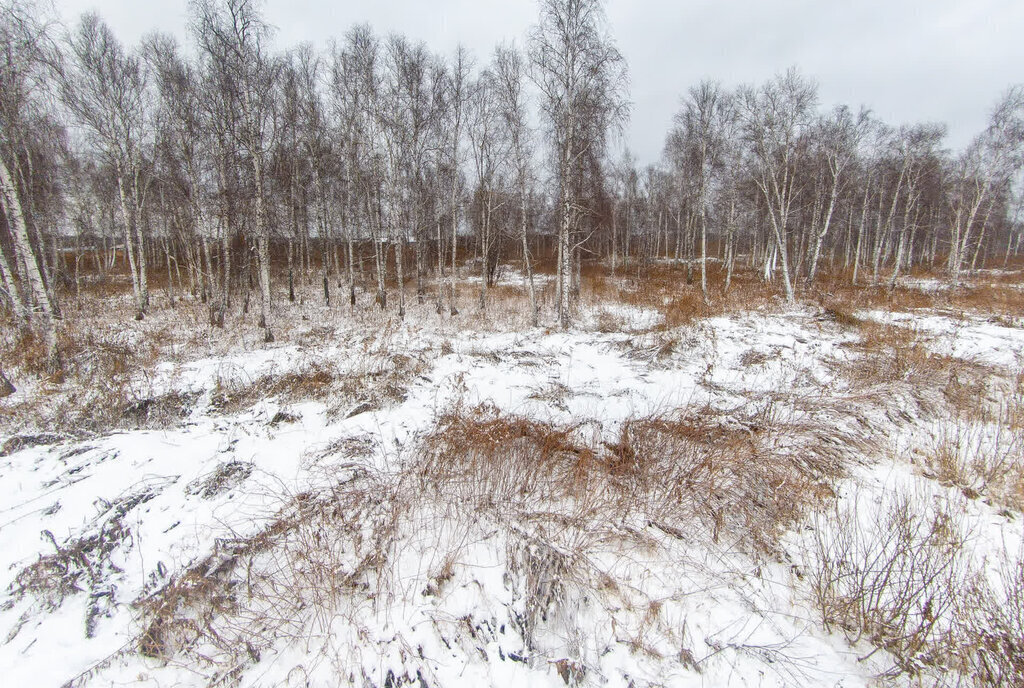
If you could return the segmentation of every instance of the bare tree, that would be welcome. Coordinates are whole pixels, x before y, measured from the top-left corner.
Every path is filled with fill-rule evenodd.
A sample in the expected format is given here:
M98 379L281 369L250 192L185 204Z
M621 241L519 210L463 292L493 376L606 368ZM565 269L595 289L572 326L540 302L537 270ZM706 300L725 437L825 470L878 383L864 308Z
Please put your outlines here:
M466 105L469 91L468 84L472 67L472 61L466 48L460 44L457 49L449 72L448 91L447 97L448 103L447 113L450 136L448 143L449 158L447 162L450 171L449 210L451 217L451 268L449 276L449 313L452 317L457 314L457 260L458 232L460 217L461 180L460 169L462 136Z
M528 204L532 179L531 161L533 154L526 99L523 90L525 73L523 58L513 45L500 46L496 51L494 61L494 78L500 104L501 117L510 145L510 151L519 199L520 238L523 261L524 284L529 296L531 321L534 326L538 325L539 312L528 240L529 226Z
M127 53L109 27L95 14L86 14L81 17L77 30L67 38L71 62L63 72L61 87L63 99L80 123L85 126L102 155L116 172L117 190L124 230L125 252L131 274L136 306L136 318L142 320L149 303L146 245L141 217L146 201L148 186L144 156L147 132L145 91L146 77L144 65L138 56Z
M919 204L921 198L924 175L928 166L934 162L937 149L945 135L945 126L940 124L920 124L899 129L899 150L903 162L901 166L905 193L903 204L903 216L898 231L892 271L889 282L889 289L895 288L902 264L908 251L908 243L912 243L916 228Z
M690 89L682 109L674 118L680 134L669 139L671 148L674 140L679 149L675 151L676 163L683 171L682 177L690 170L696 185L693 211L700 225L701 261L701 287L704 300L708 300L707 271L707 248L708 220L713 188L722 173L729 133L736 116L731 97L717 82L705 81Z
M432 59L424 44L411 42L400 36L390 36L384 50L382 92L375 113L378 120L385 165L385 206L391 236L395 247L396 272L399 285L398 310L400 318L405 316L404 272L404 249L410 237L416 242L416 260L418 280L418 301L423 302L422 272L423 268L423 225L421 212L424 168L427 158L427 148L433 115L430 79Z
M752 176L765 201L774 240L774 253L781 261L786 297L791 303L795 297L790 271L789 246L789 233L794 201L800 190L796 184L800 137L809 125L816 100L816 86L805 78L794 68L755 89L747 87L741 90L741 113L745 137L749 147ZM766 267L771 261L770 256L766 261Z
M255 213L255 233L261 302L261 325L264 329L264 340L270 343L274 338L271 322L270 249L270 227L267 210L266 185L267 156L275 133L273 126L273 105L274 85L280 71L280 61L270 54L267 45L271 28L263 19L254 0L193 0L191 7L193 18L193 33L219 88L226 93L238 116L237 126L233 132L238 143L247 155L252 174L252 194Z
M385 238L381 200L385 172L383 151L381 142L379 113L382 84L380 61L380 43L368 25L358 25L346 34L343 48L335 47L332 69L332 80L335 96L335 108L341 121L345 148L344 165L348 194L353 200L352 207L359 206L372 245L377 289L375 301L382 310L387 307ZM350 225L349 255L351 264L352 249ZM354 289L350 295L354 306ZM350 290L352 276L350 271Z
M154 76L159 96L160 121L164 130L162 137L164 154L161 158L165 167L174 167L157 172L163 187L174 184L188 221L181 238L190 257L189 261L200 282L199 287L204 301L210 300L210 322L223 324L224 299L213 297L225 291L217 286L217 274L212 267L211 244L215 239L211 219L215 213L209 188L215 188L213 151L215 147L206 114L201 102L200 84L194 67L185 60L173 38L163 34L152 34L146 40L144 46L145 55Z
M302 159L308 172L306 178L311 181L316 232L322 243L334 243L335 233L332 227L332 188L342 184L348 193L347 179L340 179L342 150L347 139L342 131L339 145L331 133L326 104L319 91L321 61L309 45L302 45L294 55L296 63L293 68L296 81L297 115L296 134L291 154L296 163ZM335 245L331 251L325 250L322 255L322 275L325 299L329 306L329 289L327 275L327 265L330 256L334 258L335 275L340 283L340 268ZM348 287L350 301L354 306L354 280L350 240L347 263ZM337 209L342 226L347 228L350 224L349 204L343 201ZM310 232L307 228L302 231L299 238L303 244L308 242ZM290 193L295 196L298 174L294 176ZM308 260L308 246L304 250ZM346 235L351 237L351 232L346 229Z
M627 111L625 92L627 80L624 60L606 30L603 6L599 0L541 0L539 23L530 32L529 50L531 77L540 90L543 98L541 108L550 132L556 179L559 186L558 267L558 317L561 328L570 327L573 302L573 260L578 247L576 236L581 213L580 192L587 159L601 159L610 130L624 121Z
M495 204L497 200L496 179L503 156L498 137L499 117L495 79L491 70L485 70L472 85L467 130L475 175L475 191L477 215L476 221L480 250L480 310L486 313L487 290L491 275L492 240L495 230L494 226Z
M947 268L951 284L958 286L965 259L983 206L1000 186L1008 183L1024 161L1024 86L1018 85L1009 89L1003 96L993 112L989 128L975 139L957 161L954 173L954 183L950 191L950 203L953 215Z
M46 345L48 366L54 373L60 365L56 332L56 305L46 287L40 259L45 255L45 246L39 242L33 247L25 211L25 198L29 187L19 182L23 177L21 152L26 150L34 131L45 118L38 88L45 79L46 45L49 40L47 26L35 19L32 5L13 3L0 7L0 134L0 203L10 236L13 254L9 259L0 240L0 277L9 302L18 320L25 326L34 326L41 334ZM21 274L26 294L21 294L15 274Z
M828 202L819 228L814 228L811 263L806 280L808 284L812 284L816 277L823 244L829 232L844 179L844 175L857 155L859 146L870 124L869 112L863 108L855 118L846 106L841 105L834 108L829 115L818 120L815 141L820 148L826 164L829 178L828 183Z

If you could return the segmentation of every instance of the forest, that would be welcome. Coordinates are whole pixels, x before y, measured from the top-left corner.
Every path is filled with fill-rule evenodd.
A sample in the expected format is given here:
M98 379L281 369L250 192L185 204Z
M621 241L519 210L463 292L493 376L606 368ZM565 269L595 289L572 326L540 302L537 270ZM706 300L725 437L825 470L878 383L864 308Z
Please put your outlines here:
M484 54L447 50L358 23L323 45L282 45L261 0L187 0L184 40L157 29L128 44L95 11L65 22L45 0L0 0L0 615L0 682L21 686L356 686L360 688L756 686L990 688L1024 684L1024 82L1007 85L989 105L988 124L964 145L951 145L947 122L883 122L868 105L823 103L812 64L786 67L761 83L729 84L710 78L680 89L658 161L640 163L629 147L630 72L601 0L537 0L535 24Z
M569 327L585 263L641 272L657 262L685 265L689 284L698 269L703 300L716 297L708 283L709 259L725 275L717 293L727 292L737 265L782 288L789 302L828 274L847 273L850 284L895 285L901 273L942 270L952 285L988 264L1005 265L1020 254L1024 89L1013 85L992 108L991 124L959 152L945 148L943 123L886 124L856 105L820 109L815 83L793 67L765 83L730 88L709 79L683 93L659 163L640 168L618 136L629 113L627 68L592 2L568 3L575 23L571 32L559 22L562 5L541 6L542 19L522 48L506 43L478 62L462 48L447 57L401 35L377 36L369 26L354 26L321 54L308 45L277 48L257 2L192 2L187 47L156 31L136 46L124 46L99 15L84 15L76 26L61 29L30 2L4 6L2 202L4 229L0 242L4 308L15 321L42 333L58 366L55 329L63 297L128 274L137 319L150 309L150 276L165 292L169 305L185 294L209 304L210 323L223 327L231 308L257 311L268 342L288 309L275 298L275 281L294 300L294 282L322 284L324 303L357 305L357 290L404 315L407 289L445 314L457 313L458 269L471 255L481 280L465 299L484 312L499 263L519 262L536 312L535 263L556 273L555 310L560 327Z

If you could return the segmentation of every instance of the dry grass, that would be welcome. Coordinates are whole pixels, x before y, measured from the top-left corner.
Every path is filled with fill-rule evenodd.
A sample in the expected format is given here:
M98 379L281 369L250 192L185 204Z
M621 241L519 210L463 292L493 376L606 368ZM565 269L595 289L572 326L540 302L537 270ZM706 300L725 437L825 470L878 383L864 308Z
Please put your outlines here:
M145 619L145 630L139 638L139 652L151 657L187 659L197 671L206 669L211 683L224 680L245 665L259 660L260 654L285 637L307 637L312 623L316 634L328 631L343 599L354 598L370 602L385 585L379 578L395 537L401 502L394 498L394 485L354 467L330 489L320 494L302 493L293 496L255 535L219 541L213 553L137 604Z
M548 509L570 509L578 519L601 509L610 509L609 516L618 516L614 497L606 487L605 475L596 450L580 440L580 426L558 428L525 418L506 415L489 406L466 409L457 406L440 417L436 427L424 440L422 456L412 469L423 487L466 510L487 509L511 516Z
M1024 433L998 423L984 423L961 417L943 423L938 435L931 444L919 452L926 476L935 479L944 485L957 488L967 497L973 499L983 497L990 502L1024 512Z
M502 566L523 603L513 624L528 647L572 596L616 587L593 563L595 551L627 541L653 547L647 528L674 539L710 542L757 557L783 557L780 539L810 511L830 503L849 462L869 450L865 439L842 428L863 409L813 395L799 400L780 391L755 414L738 415L709 407L668 412L624 422L611 439L597 421L559 426L486 407L448 409L421 443L403 449L392 474L349 465L322 491L294 495L256 534L219 541L209 557L137 603L146 625L138 644L142 654L204 667L210 682L229 680L277 643L328 635L339 617L359 631L415 585L429 597L440 597L464 575L463 543L437 540L428 576L400 583L401 554L409 532L497 532L510 543ZM843 287L839 276L826 276L827 297L805 291L800 297L820 303L828 320L857 333L856 358L843 372L866 406L886 407L892 390L907 390L932 411L953 411L971 428L980 423L1001 422L1012 442L995 451L966 431L940 438L924 467L942 483L1019 508L1024 500L1019 441L1024 422L1024 373L1017 377L1007 403L998 404L1003 384L984 368L931 353L915 331L858 319L854 313L864 308L983 310L1005 317L1024 303L1013 283L969 287L954 293ZM850 514L827 516L833 539L818 539L812 582L826 624L892 652L901 675L970 660L964 655L938 656L948 646L948 619L967 597L961 575L962 538L954 515L897 501L887 507L879 532L858 531ZM67 367L63 379L42 380L43 401L3 410L5 427L15 427L30 414L55 428L159 427L181 420L197 400L187 394L146 395L132 382L187 344L188 356L229 349L260 336L252 314L222 331L206 327L204 306L188 301L124 329L135 337L120 337L94 325L111 320L102 303L125 285L112 283L88 288L80 318L61 327ZM416 357L375 353L371 365L348 369L315 357L294 370L244 381L225 376L213 392L213 410L236 415L271 397L285 405L305 400L324 401L331 415L362 413L399 402L426 364ZM671 330L706 317L743 310L783 308L779 285L765 285L748 273L737 274L729 294L722 296L723 274L714 266L708 303L680 266L660 265L611 277L603 267L584 270L583 302L614 303L658 311L665 317L656 329ZM42 558L18 576L21 593L53 604L83 588L108 541L92 534ZM958 631L984 653L971 670L988 677L1019 677L1020 628L994 601L1002 594L978 587L975 592L985 613ZM518 284L490 289L486 323L475 317L475 289L460 285L462 314L452 328L521 328L526 321L527 295ZM326 314L322 323L281 317L277 340L315 349L339 336ZM41 346L35 339L4 337L0 356L6 366L41 376ZM186 487L190 494L213 496L252 467L229 462ZM344 316L367 328L398 327L369 307ZM333 445L329 451L357 462L373 452L372 442ZM568 683L587 680L585 665L566 658L556 669ZM556 384L538 394L557 407L571 390ZM740 359L744 368L765 364L767 355L751 350ZM668 359L675 341L665 332L654 357ZM553 310L553 284L539 289L542 309ZM597 328L618 331L623 324L610 314ZM293 312L314 319L323 312L306 305ZM202 325L192 332L177 332L180 322ZM103 537L121 537L113 526Z
M1004 399L1000 405L999 422L1014 431L1024 431L1024 371L1020 371L1014 378Z
M992 369L954 357L933 352L921 334L909 327L860 319L840 304L832 303L825 306L824 315L838 324L854 331L858 339L842 345L856 354L851 360L839 365L839 371L856 391L884 394L883 390L900 391L916 401L921 409L933 413L938 405L944 405L958 413L983 413L988 389L994 373Z
M958 617L956 645L951 649L952 656L956 658L961 675L970 677L973 685L986 688L1024 685L1024 553L1014 561L1003 561L998 564L997 577L977 576L961 602Z
M237 414L264 400L274 399L287 403L303 400L325 400L341 377L336 367L325 361L319 360L310 363L299 369L280 374L269 374L263 375L254 380L241 380L234 377L221 377L216 380L211 396L211 409L224 414Z
M832 494L832 484L843 473L846 456L833 431L817 426L782 422L770 412L739 420L708 408L628 421L622 425L616 442L584 442L596 429L587 425L556 428L484 407L448 413L426 440L427 460L416 468L427 482L458 504L522 514L546 510L567 512L579 522L607 520L625 522L658 523L671 530L682 528L693 534L696 523L715 542L722 536L760 552L776 552L780 535L805 509Z
M139 649L145 655L186 662L214 681L253 663L272 645L288 638L310 640L335 627L340 617L351 629L364 629L394 604L413 603L417 595L440 600L453 585L465 585L474 560L464 561L467 544L499 537L507 545L502 562L506 584L522 602L510 608L508 621L529 653L556 617L566 624L583 599L624 599L596 561L599 552L618 547L653 547L649 527L672 540L727 538L732 546L776 548L778 535L807 507L831 495L831 481L842 472L842 455L830 450L815 450L821 439L809 432L801 445L769 413L737 423L708 408L671 417L638 419L623 426L617 442L601 442L593 424L555 426L488 408L455 406L441 415L436 426L393 472L379 473L349 464L327 490L297 495L254 536L219 542L212 555L139 604L146 622ZM423 570L403 568L403 554L417 534L430 543ZM459 620L478 645L497 631L479 618ZM405 675L430 677L428 665L411 654L403 659ZM586 663L570 655L560 671L576 680L586 675Z
M241 380L231 377L218 379L211 396L211 405L214 411L225 414L237 414L263 401L272 399L284 404L306 401L321 401L327 403L331 415L344 414L351 415L377 410L404 400L407 388L415 377L424 370L424 360L401 354L370 358L365 364L344 370L327 359L315 359L296 369L280 374L266 374L254 380Z
M883 495L881 504L871 506L879 515L868 519L853 502L817 516L812 522L809 580L811 592L827 630L841 632L852 645L867 640L875 649L864 653L865 659L884 649L891 664L878 675L883 683L897 685L957 686L996 687L1021 685L1024 680L1024 557L976 560L971 549L972 536L956 503L900 493Z
M86 638L93 637L98 618L114 608L116 601L116 586L111 583L111 575L120 571L111 559L111 554L132 536L130 526L124 522L126 514L156 496L156 490L144 486L106 505L99 516L94 519L84 534L61 543L48 531L42 531L53 545L54 553L39 556L37 560L20 571L9 588L13 599L31 597L42 611L52 611L61 606L67 597L86 592L90 594L84 621ZM7 636L8 643L19 632L20 624ZM21 619L28 620L28 611Z
M9 398L0 407L0 431L21 435L48 432L77 435L122 429L171 427L179 423L191 413L200 397L199 393L170 390L152 384L159 363L190 360L207 352L219 357L238 349L238 336L245 337L245 330L200 344L201 336L180 324L191 317L186 307L173 311L162 311L140 323L129 320L122 328L108 320L92 324L86 319L65 321L58 330L64 367L57 377L31 371L42 365L43 347L30 333L23 337L10 333L0 339L0 351L6 370L13 368L21 377L37 375L31 394ZM324 358L319 351L336 339L334 328L299 322L286 335L300 346L315 353L302 356L296 369L263 375L253 380L230 375L216 378L212 398L212 409L224 413L238 413L265 399L276 398L284 404L313 399L332 403L335 413L348 413L355 405L369 411L402 400L406 386L423 370L423 360L385 352L394 327L386 323L359 342L353 342L348 359L336 362ZM200 326L207 333L221 333L215 328Z
M703 298L698 278L694 283L687 282L685 265L660 265L645 266L642 270L623 272L613 278L609 269L593 266L583 274L583 299L593 304L616 303L660 312L664 319L655 329L673 329L704 318L747 310L777 310L783 306L782 294L776 286L764 283L747 275L736 275L728 292L724 292L724 275L718 266L709 266L709 297L707 301Z
M888 284L876 285L862 283L855 286L850 284L850 273L841 271L823 274L805 297L818 302L825 301L841 304L844 310L883 310L907 312L922 310L940 311L961 316L967 314L1013 319L1019 318L1024 309L1024 291L1021 287L1021 275L1017 273L997 273L993 275L982 275L967 281L955 290L946 286L947 277L944 273L918 270L911 275L914 279L934 281L934 288L898 284L895 289L889 289Z
M941 675L952 664L946 650L955 642L954 616L964 596L967 571L966 532L956 513L947 507L926 504L923 500L903 494L888 495L883 504L870 507L879 510L869 526L855 505L839 506L814 520L810 572L811 590L827 630L841 631L852 645L866 639L876 648L888 651L895 664L883 674L886 678L935 672Z
M59 324L59 341L65 368L56 376L47 375L45 349L35 335L20 335L9 319L4 325L0 343L0 361L17 386L38 389L41 396L54 396L54 404L5 403L0 409L0 425L11 431L23 431L40 417L47 424L58 417L49 407L58 405L86 427L101 427L73 410L75 405L103 405L105 399L132 398L132 404L146 395L129 386L132 375L147 375L158 361L222 355L262 340L256 312L239 313L243 295L236 293L229 321L223 329L209 327L207 305L187 296L170 309L163 288L167 276L158 270L154 273L151 312L141 324L134 321L129 282L120 265L105 280L87 279L81 295L61 294L66 318ZM709 301L702 299L698 279L688 282L685 264L634 264L612 276L607 266L587 262L583 267L582 302L593 305L613 303L658 311L664 318L654 329L669 330L710 316L752 309L772 310L783 307L780 282L764 283L747 267L737 270L729 292L724 294L724 274L720 263L709 264ZM842 326L859 327L851 314L866 308L886 308L895 310L938 309L955 315L964 312L983 314L1011 325L1024 309L1024 289L1020 289L1019 274L984 274L959 290L924 291L908 287L849 286L849 273L824 273L815 289L798 292L799 299L823 304ZM393 327L394 313L378 313L361 286L359 306L351 314L347 305L322 308L318 282L298 281L298 301L294 304L287 302L283 266L275 266L276 340L314 346L330 336L344 320L353 319L370 331ZM452 320L439 319L450 328L515 330L529 327L528 299L521 283L509 283L490 288L487 312L481 315L477 301L478 285L459 284L461 314ZM555 307L554 282L549 279L537 282L542 319L550 323ZM916 365L901 354L915 355L915 351L900 346L890 351L897 376ZM411 282L406 291L408 307L433 310L433 284L428 286L425 306L418 306ZM609 314L600 317L596 327L607 332L622 328L621 319ZM73 393L72 404L62 404L58 398L75 386L97 393ZM112 408L102 416L120 417L119 408Z

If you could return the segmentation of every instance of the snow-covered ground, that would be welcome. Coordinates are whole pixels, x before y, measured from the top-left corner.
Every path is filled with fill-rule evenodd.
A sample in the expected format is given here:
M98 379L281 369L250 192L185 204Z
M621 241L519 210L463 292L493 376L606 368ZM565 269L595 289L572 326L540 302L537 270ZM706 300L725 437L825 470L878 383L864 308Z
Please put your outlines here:
M968 498L961 486L941 484L916 455L948 427L944 409L927 411L902 387L864 389L845 371L861 357L856 334L811 307L713 317L668 331L656 311L609 304L583 314L581 329L561 333L540 328L509 332L447 328L415 317L367 333L360 323L275 346L197 359L179 356L158 362L135 386L146 399L175 393L190 401L187 416L167 427L118 431L59 441L10 440L0 462L0 560L10 586L0 610L0 661L4 685L230 685L519 686L608 685L867 686L894 664L890 654L824 626L808 582L813 559L805 533L815 525L813 504L798 510L774 549L757 549L726 525L660 523L637 496L601 517L607 496L598 482L592 507L583 498L512 496L505 511L470 486L458 489L419 472L439 426L458 414L521 419L565 429L572 441L600 452L621 442L631 423L684 416L706 417L795 462L825 454L842 460L831 501L871 522L872 505L895 493L948 502L962 514L976 562L1015 559L1023 536L1019 513L994 500ZM977 320L870 312L864 318L912 327L934 351L986 365L1009 381L1024 362L1024 329ZM259 394L279 378L329 369L336 386L323 396ZM154 609L193 622L191 648L156 639ZM205 579L226 598L202 612L168 595ZM801 487L782 483L755 498L771 503L803 498ZM487 485L524 479L497 466L477 475ZM762 439L760 425L785 431Z
M901 313L874 310L860 313L862 317L879 322L903 326L914 330L924 338L928 346L938 353L980 363L1004 367L1009 370L1024 367L1024 321L1019 321L1010 326L1005 318L997 320L963 316L955 318L946 315L923 313Z

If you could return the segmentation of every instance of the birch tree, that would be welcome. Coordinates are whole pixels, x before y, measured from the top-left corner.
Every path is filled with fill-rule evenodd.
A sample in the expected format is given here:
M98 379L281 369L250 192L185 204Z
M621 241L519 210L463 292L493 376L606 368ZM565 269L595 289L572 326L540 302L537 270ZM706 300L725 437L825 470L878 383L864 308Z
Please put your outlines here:
M268 52L270 28L260 14L254 0L193 0L191 5L193 16L193 33L219 87L229 94L230 100L237 110L237 128L233 131L238 144L246 154L252 175L252 198L255 215L256 258L258 263L261 313L260 324L264 331L264 341L271 342L274 338L271 319L270 228L267 209L266 188L267 157L275 132L273 128L273 104L274 86L280 71L280 61Z
M523 279L529 298L531 323L537 327L539 315L533 271L528 239L529 227L528 207L532 175L531 163L533 154L531 132L529 127L527 102L523 90L525 74L523 58L513 45L500 46L496 51L494 61L494 75L500 106L501 117L510 146L510 153L519 200L519 233L523 258Z
M950 204L952 212L950 247L947 268L950 281L954 287L959 285L962 270L984 206L994 192L1009 181L1024 163L1024 84L1011 87L1003 96L992 113L990 126L975 139L959 158L954 169L954 182L950 191Z
M182 56L174 39L166 34L155 34L148 37L145 43L145 53L155 79L165 131L164 139L168 154L180 168L178 193L184 202L188 226L185 241L190 242L195 251L193 261L201 282L200 288L204 299L210 302L210 321L223 323L223 317L217 311L223 308L223 299L217 299L214 294L222 294L223 290L218 288L217 277L212 265L210 244L214 238L211 226L213 214L211 195L207 189L216 187L213 172L212 152L214 145L201 101L200 84L194 67ZM163 174L165 184L171 175Z
M741 113L745 137L749 148L752 176L765 201L774 242L775 254L780 258L787 301L793 302L795 298L790 271L789 234L794 202L799 192L797 184L797 171L801 136L809 125L816 99L816 86L793 68L756 89L748 88L741 90Z
M56 308L46 288L40 258L46 246L32 243L24 204L27 187L21 183L21 151L25 151L32 127L43 115L39 110L46 105L39 102L45 74L45 49L49 39L47 27L35 19L32 6L19 3L0 6L0 133L0 202L9 235L12 255L8 256L0 240L0 278L13 312L22 326L35 328L42 336L46 348L47 364L51 372L56 372L60 364L56 332ZM22 275L25 294L19 288L17 275Z
M676 115L675 122L679 130L676 146L677 166L692 172L695 185L694 213L700 226L701 262L701 288L704 300L708 301L707 266L707 249L708 219L711 201L711 193L722 172L728 138L735 115L731 96L716 82L704 81L689 90L681 111Z
M493 240L497 176L504 152L500 148L498 136L499 116L497 100L497 90L491 70L484 70L472 86L467 130L475 178L475 207L477 211L476 224L480 249L480 283L479 308L486 314L487 290L491 277L491 245Z
M458 232L461 214L462 178L460 171L462 155L462 139L466 105L469 95L468 85L473 62L465 46L458 45L448 75L447 100L447 123L450 134L447 142L449 178L450 183L448 205L451 218L451 257L448 292L449 306L449 316L458 315L457 300L457 266Z
M530 75L541 93L541 111L549 130L558 192L558 319L560 327L569 328L572 319L573 301L573 263L577 248L577 233L584 208L580 202L585 160L602 158L611 129L623 123L627 113L625 61L607 32L604 10L600 0L541 0L539 22L531 31L529 41Z
M84 126L96 148L115 171L126 256L132 281L136 307L136 319L142 320L149 304L147 253L141 218L147 197L148 183L144 148L147 144L146 97L146 74L144 65L138 56L127 53L107 24L94 13L83 14L76 30L68 36L67 45L71 59L61 81L62 98L80 124Z
M806 278L807 284L813 284L816 277L822 248L831 227L837 203L844 180L844 176L856 158L860 144L867 131L870 121L868 110L862 109L855 118L847 106L841 105L834 108L829 115L820 118L816 126L815 141L819 147L827 167L828 181L828 201L820 222L820 227L813 227L813 246L810 267Z
M945 135L945 126L937 124L920 124L901 128L899 137L902 162L904 195L902 220L898 231L892 272L889 281L889 289L894 289L907 253L911 251L917 224L924 177L928 166L934 162L937 149Z

